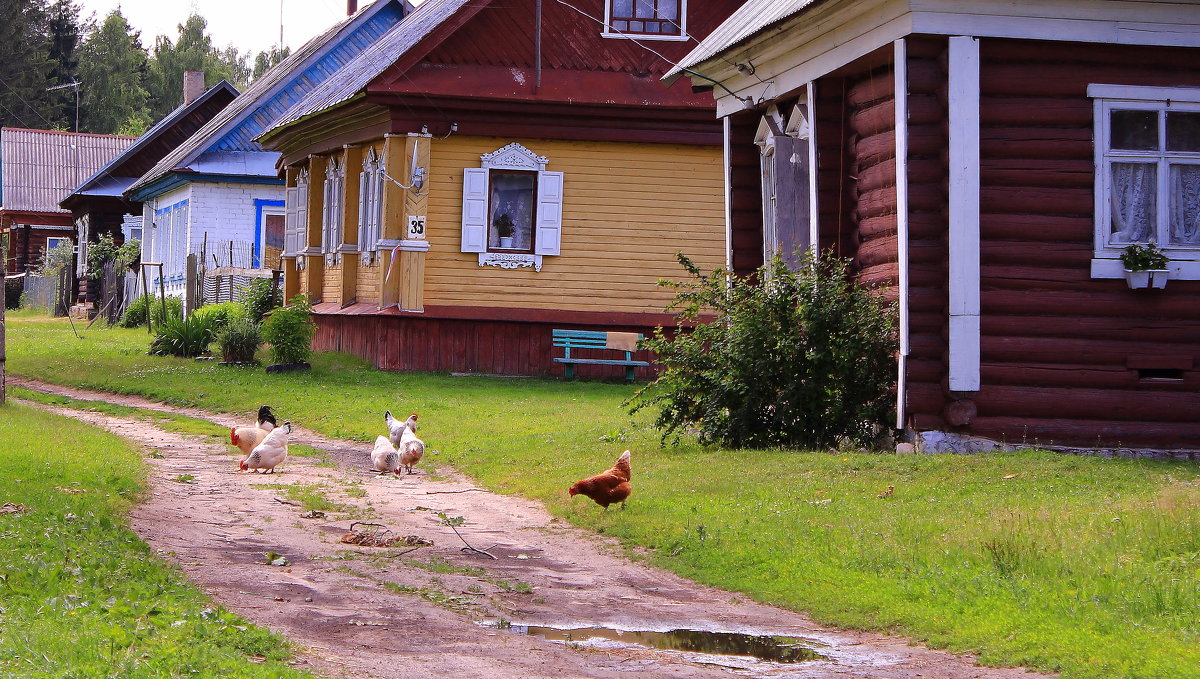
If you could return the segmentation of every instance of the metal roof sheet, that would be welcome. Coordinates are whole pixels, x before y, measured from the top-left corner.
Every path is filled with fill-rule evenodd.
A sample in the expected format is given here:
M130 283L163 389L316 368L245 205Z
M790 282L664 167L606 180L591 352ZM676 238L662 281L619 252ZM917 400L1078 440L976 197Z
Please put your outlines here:
M289 106L328 77L335 69L319 63L327 59L332 63L350 59L354 51L399 21L406 11L406 4L398 0L379 0L315 37L255 81L239 96L188 140L166 156L129 188L132 195L177 168L185 168L201 154L211 150L263 152L261 146L252 140Z
M712 58L758 33L764 29L801 11L819 0L749 0L736 11L665 75L663 79L671 79L680 75L685 68L692 68Z
M135 142L135 137L10 128L3 128L0 132L0 196L5 210L61 213L68 212L59 207L59 202L84 178L92 174Z
M295 106L266 129L264 133L292 123L308 115L322 111L353 98L375 78L394 63L396 59L411 49L442 23L467 4L470 0L427 0L371 45L342 67L336 78L329 78L306 94Z

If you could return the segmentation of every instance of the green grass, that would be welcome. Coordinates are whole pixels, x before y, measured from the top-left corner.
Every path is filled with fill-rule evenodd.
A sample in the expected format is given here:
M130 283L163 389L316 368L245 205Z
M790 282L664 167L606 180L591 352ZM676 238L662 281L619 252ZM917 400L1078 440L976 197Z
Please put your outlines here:
M250 487L261 490L271 490L279 492L286 498L295 502L299 502L304 509L310 511L338 512L343 513L355 513L361 511L356 506L333 502L325 495L321 486L313 484L298 484L264 483L262 484L252 484Z
M738 591L761 601L810 612L826 623L899 633L956 651L978 652L984 662L1062 671L1064 677L1200 677L1200 467L1192 463L1122 460L1024 452L974 456L909 456L714 449L691 444L662 448L644 416L631 418L620 406L633 388L618 384L538 380L458 379L439 374L381 373L345 355L319 354L310 373L273 374L144 355L147 336L136 331L90 331L79 341L62 322L19 320L10 324L9 368L15 374L250 415L262 403L272 404L279 416L329 435L368 442L383 431L382 412L420 412L429 466L451 464L489 488L541 500L554 515L621 540L634 555L702 582ZM633 449L634 493L626 510L603 511L584 497L568 498L565 490L573 480L606 469L624 448ZM472 541L471 516L459 530ZM877 497L889 484L896 488L892 497Z
M12 403L0 407L0 501L24 504L26 513L0 515L0 677L101 677L310 677L285 665L291 651L284 640L215 605L187 582L178 570L154 556L127 526L126 514L144 489L145 470L136 450L118 437L66 419ZM263 664L250 661L254 655L267 657Z

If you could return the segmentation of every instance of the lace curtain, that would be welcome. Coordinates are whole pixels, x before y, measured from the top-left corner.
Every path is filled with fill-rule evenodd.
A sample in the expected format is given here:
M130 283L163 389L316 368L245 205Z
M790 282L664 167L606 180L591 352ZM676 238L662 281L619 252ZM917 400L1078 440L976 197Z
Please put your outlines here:
M1156 183L1156 165L1148 163L1112 163L1111 200L1111 210L1112 244L1124 244L1149 241L1155 233Z
M1169 192L1170 244L1192 246L1200 245L1200 165L1170 165Z

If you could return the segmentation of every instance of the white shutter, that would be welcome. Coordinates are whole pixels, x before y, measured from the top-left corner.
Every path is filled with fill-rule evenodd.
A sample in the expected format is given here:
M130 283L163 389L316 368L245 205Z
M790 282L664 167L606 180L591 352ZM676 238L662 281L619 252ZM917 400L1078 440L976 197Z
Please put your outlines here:
M290 187L285 190L285 217L284 240L284 254L289 256L295 253L295 244L294 233L296 229L299 194L298 188Z
M307 248L307 219L308 187L307 183L297 186L297 203L295 225L292 235L293 242L292 249L293 253L299 255Z
M486 252L487 237L488 170L483 168L466 168L464 172L462 218L462 235L461 252Z
M359 175L358 232L358 248L360 252L368 252L372 247L374 243L368 244L369 230L368 225L370 217L369 212L371 200L370 193L371 189L369 181L370 169L364 169Z
M560 255L563 190L563 172L542 171L538 173L536 232L534 255Z

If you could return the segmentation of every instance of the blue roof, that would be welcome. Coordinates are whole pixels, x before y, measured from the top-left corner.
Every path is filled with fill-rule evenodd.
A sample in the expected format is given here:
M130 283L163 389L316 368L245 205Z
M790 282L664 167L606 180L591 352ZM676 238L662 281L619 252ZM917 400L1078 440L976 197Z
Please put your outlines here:
M346 63L401 21L411 6L402 0L378 0L312 40L252 83L250 87L176 150L169 154L131 186L126 195L133 200L146 200L179 183L168 174L180 173L227 174L233 177L277 177L278 152L266 151L253 139L267 129L310 91L332 76ZM240 152L244 157L208 156L213 153Z

